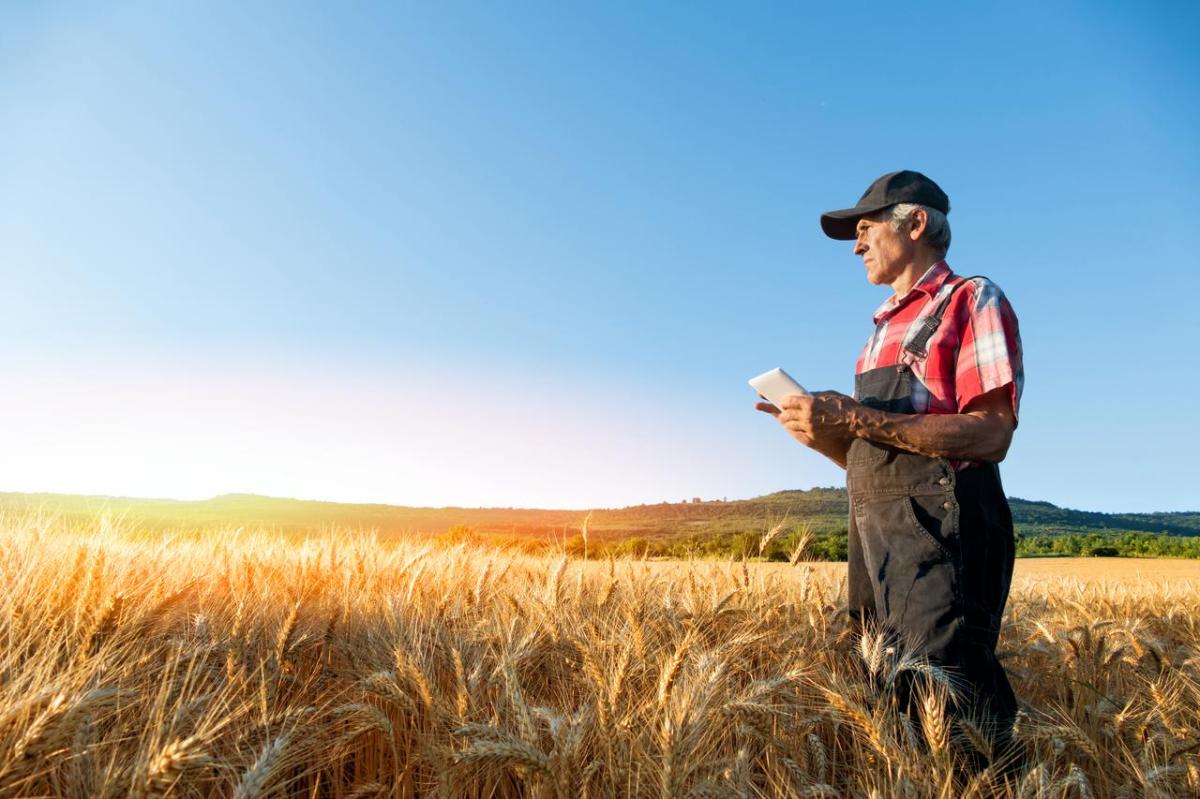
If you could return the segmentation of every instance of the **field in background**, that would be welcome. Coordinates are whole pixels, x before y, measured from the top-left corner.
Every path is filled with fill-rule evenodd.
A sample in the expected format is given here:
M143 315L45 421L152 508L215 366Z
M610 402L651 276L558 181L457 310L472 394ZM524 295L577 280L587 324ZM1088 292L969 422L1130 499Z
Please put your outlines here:
M340 503L233 494L195 501L47 494L0 493L0 514L37 512L82 522L106 513L125 528L155 532L268 528L299 537L333 529L373 530L382 539L432 539L442 544L468 543L532 554L604 555L642 557L741 559L745 557L786 561L803 541L807 560L846 560L848 496L842 487L782 491L751 499L671 502L612 509L562 510L507 508L439 508ZM1200 559L1200 512L1110 514L1060 508L1046 502L1009 498L1017 536L1017 555L1176 557ZM770 543L762 544L767 531L772 531ZM589 534L585 545L583 532L585 523Z
M1002 786L990 771L966 779L953 768L955 753L986 746L974 730L933 713L911 725L887 708L893 679L922 665L896 660L874 639L853 636L841 614L843 569L833 565L618 561L594 563L334 536L297 545L284 539L237 532L176 537L132 534L102 523L72 524L11 515L0 524L0 636L0 796L211 796L728 797L1188 796L1200 791L1200 591L1192 563L1133 561L1021 561L1000 650L1024 709L1016 730L1031 764L1020 782ZM1102 565L1081 580L1054 575Z

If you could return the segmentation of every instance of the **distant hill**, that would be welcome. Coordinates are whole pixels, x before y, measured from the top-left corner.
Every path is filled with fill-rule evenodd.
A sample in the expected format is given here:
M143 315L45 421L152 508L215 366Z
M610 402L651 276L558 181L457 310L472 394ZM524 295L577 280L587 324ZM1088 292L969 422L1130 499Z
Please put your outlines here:
M456 527L466 527L483 536L564 538L577 533L589 511L499 508L413 507L378 504L352 504L232 494L196 501L48 494L0 493L0 510L21 511L36 509L74 519L90 519L105 511L129 526L145 529L205 529L235 527L269 528L300 534L335 527L376 531L383 538L404 534L440 535ZM841 488L816 488L808 490L788 490L744 500L662 503L590 511L589 532L592 540L677 539L759 533L777 523L808 526L815 534L845 534L848 503L846 492ZM1200 512L1113 514L1062 508L1046 502L1011 498L1010 502L1018 534L1047 535L1131 532L1187 536L1200 536Z

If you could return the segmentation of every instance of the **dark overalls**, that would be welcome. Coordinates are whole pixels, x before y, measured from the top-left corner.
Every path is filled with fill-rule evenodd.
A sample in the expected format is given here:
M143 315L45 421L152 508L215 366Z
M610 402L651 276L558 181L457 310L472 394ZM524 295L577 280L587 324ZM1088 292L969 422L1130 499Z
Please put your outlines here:
M848 593L850 614L862 623L873 624L894 635L905 652L920 655L947 671L960 690L951 711L969 716L981 724L997 746L1007 746L1017 704L1004 670L994 655L1013 570L1014 538L1010 512L996 464L982 464L955 471L947 459L929 457L855 438L847 455L847 486L850 499ZM896 413L912 413L912 370L903 363L873 369L856 376L855 399L870 407ZM905 349L921 359L953 296L962 282L940 303Z

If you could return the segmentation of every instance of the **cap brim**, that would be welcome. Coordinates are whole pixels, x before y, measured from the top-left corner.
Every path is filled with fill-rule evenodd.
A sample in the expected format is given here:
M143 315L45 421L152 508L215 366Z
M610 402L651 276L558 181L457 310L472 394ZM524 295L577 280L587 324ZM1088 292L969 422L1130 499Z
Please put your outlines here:
M820 221L823 232L829 237L836 240L854 240L857 236L857 224L859 220L866 216L888 207L888 205L880 206L863 206L827 212L821 215Z

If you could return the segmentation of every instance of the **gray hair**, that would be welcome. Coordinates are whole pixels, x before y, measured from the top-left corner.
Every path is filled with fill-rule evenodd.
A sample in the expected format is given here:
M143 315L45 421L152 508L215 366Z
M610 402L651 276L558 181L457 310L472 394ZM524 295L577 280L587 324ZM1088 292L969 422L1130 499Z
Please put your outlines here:
M925 241L935 252L944 257L949 247L951 240L951 232L948 220L945 214L938 210L927 206L910 203L900 203L891 208L891 220L893 229L899 230L902 224L910 221L916 209L923 209L927 216L927 222L923 237Z

